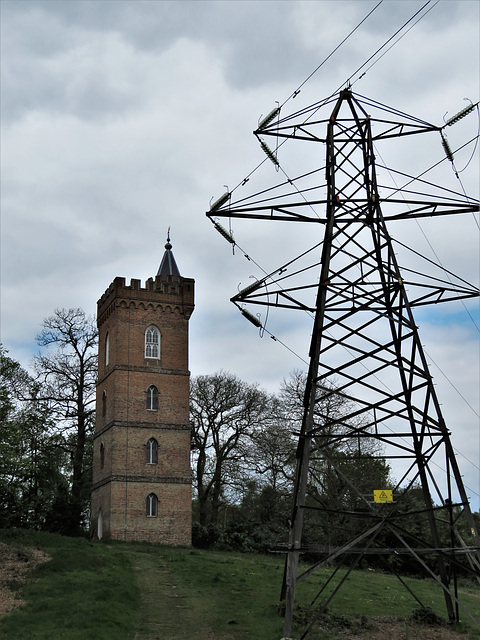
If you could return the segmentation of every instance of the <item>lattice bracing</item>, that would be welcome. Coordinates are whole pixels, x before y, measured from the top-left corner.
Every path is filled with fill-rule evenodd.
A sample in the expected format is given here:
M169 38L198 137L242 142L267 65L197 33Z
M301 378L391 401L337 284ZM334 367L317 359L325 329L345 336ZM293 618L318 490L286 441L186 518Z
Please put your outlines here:
M312 617L326 608L354 567L364 558L399 558L385 563L400 579L406 556L437 582L444 593L448 619L458 620L461 603L455 586L458 571L480 577L477 530L415 322L413 308L429 304L478 297L480 290L392 239L386 225L390 221L479 211L478 202L429 183L414 182L429 188L422 192L390 183L378 184L375 150L376 141L440 131L440 128L356 95L347 89L328 102L320 103L291 116L272 120L255 132L257 136L275 136L277 154L282 140L288 139L321 143L325 148L325 166L279 182L275 187L236 201L230 197L206 214L213 218L246 219L311 223L322 227L315 245L237 293L231 300L238 306L251 305L300 310L312 314L313 326L302 423L298 438L296 482L282 596L286 599L285 637L291 632L297 585L322 567L333 567L331 577L322 585L312 605ZM395 482L385 487L387 463L395 471ZM411 265L399 266L397 253L412 257ZM329 117L316 119L319 111L325 107L331 110ZM300 558L310 562L310 568L299 572ZM341 411L328 409L340 401Z

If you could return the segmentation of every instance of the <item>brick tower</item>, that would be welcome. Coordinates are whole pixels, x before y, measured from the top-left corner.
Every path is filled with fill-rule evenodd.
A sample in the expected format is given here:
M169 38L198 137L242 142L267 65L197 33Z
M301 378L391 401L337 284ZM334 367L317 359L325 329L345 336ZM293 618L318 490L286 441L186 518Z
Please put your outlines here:
M181 277L174 258L169 235L164 255L155 279L149 277L143 289L139 280L134 279L126 286L124 278L117 277L98 301L99 355L93 463L92 513L92 531L97 538L107 537L124 540L148 541L174 545L189 545L191 541L191 487L189 409L188 332L189 319L194 307L194 280Z

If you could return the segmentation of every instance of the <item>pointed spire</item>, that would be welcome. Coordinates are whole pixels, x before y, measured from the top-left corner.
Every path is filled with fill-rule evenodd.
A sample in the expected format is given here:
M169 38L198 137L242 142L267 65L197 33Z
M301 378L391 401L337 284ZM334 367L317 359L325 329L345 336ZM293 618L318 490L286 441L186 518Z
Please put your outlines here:
M170 242L170 226L167 233L167 241L165 245L165 252L162 259L160 266L157 273L157 276L160 276L161 280L167 280L170 275L174 281L178 281L180 277L180 273L175 261L172 251L172 246Z

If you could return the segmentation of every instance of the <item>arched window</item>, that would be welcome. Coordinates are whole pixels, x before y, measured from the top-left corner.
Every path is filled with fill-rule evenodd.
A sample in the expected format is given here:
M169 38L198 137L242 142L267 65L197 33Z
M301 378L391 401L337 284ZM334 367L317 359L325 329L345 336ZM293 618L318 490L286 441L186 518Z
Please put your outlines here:
M158 460L158 443L155 438L151 438L147 441L146 448L146 464L157 464Z
M105 366L108 366L109 364L109 332L107 332L105 339Z
M105 447L104 442L101 442L100 447L100 460L101 468L105 467L104 466L105 451Z
M145 358L151 358L160 359L160 333L156 326L151 325L147 329L145 333Z
M102 394L102 416L104 417L106 416L107 400L107 395L105 389Z
M146 517L156 517L158 512L158 498L154 493L150 493L146 499Z
M154 385L150 385L147 390L147 410L158 410L158 388Z
M101 540L103 536L103 516L101 508L100 508L98 512L97 527L97 535L99 540Z

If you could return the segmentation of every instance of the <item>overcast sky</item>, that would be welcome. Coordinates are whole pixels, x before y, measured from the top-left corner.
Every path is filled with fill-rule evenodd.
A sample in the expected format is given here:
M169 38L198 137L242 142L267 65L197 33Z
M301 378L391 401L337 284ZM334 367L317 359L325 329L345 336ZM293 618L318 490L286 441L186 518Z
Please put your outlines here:
M309 318L285 319L281 311L272 311L269 328L280 341L262 337L228 300L261 273L246 254L267 270L280 265L301 247L291 229L250 225L235 227L235 237L241 249L234 252L205 216L211 201L240 183L265 157L252 133L261 117L301 87L299 95L285 105L285 113L309 106L334 92L424 5L424 1L385 1L304 85L306 79L379 2L375 1L129 1L53 1L1 0L1 342L24 367L29 367L41 321L56 308L82 307L88 314L96 314L96 301L116 276L145 279L155 275L162 257L169 225L174 254L182 275L196 279L196 309L191 319L190 368L194 376L224 369L274 392L293 369L305 367L311 324ZM390 44L392 48L352 77L353 91L437 125L479 98L479 5L477 0L432 2ZM478 509L479 477L479 338L478 301L466 306L438 307L417 317L446 417L474 507ZM423 222L408 221L392 232L424 252L434 251L446 267L477 286L479 282L479 227L473 215ZM393 141L381 149L400 172L418 172L445 158L437 133L430 138ZM478 198L478 151L469 164L474 148L471 144L455 155L461 185L448 165L441 177L447 187ZM475 113L448 130L450 145L456 149L477 135L479 120ZM262 165L263 180L276 180L274 165ZM310 148L313 169L317 160Z

